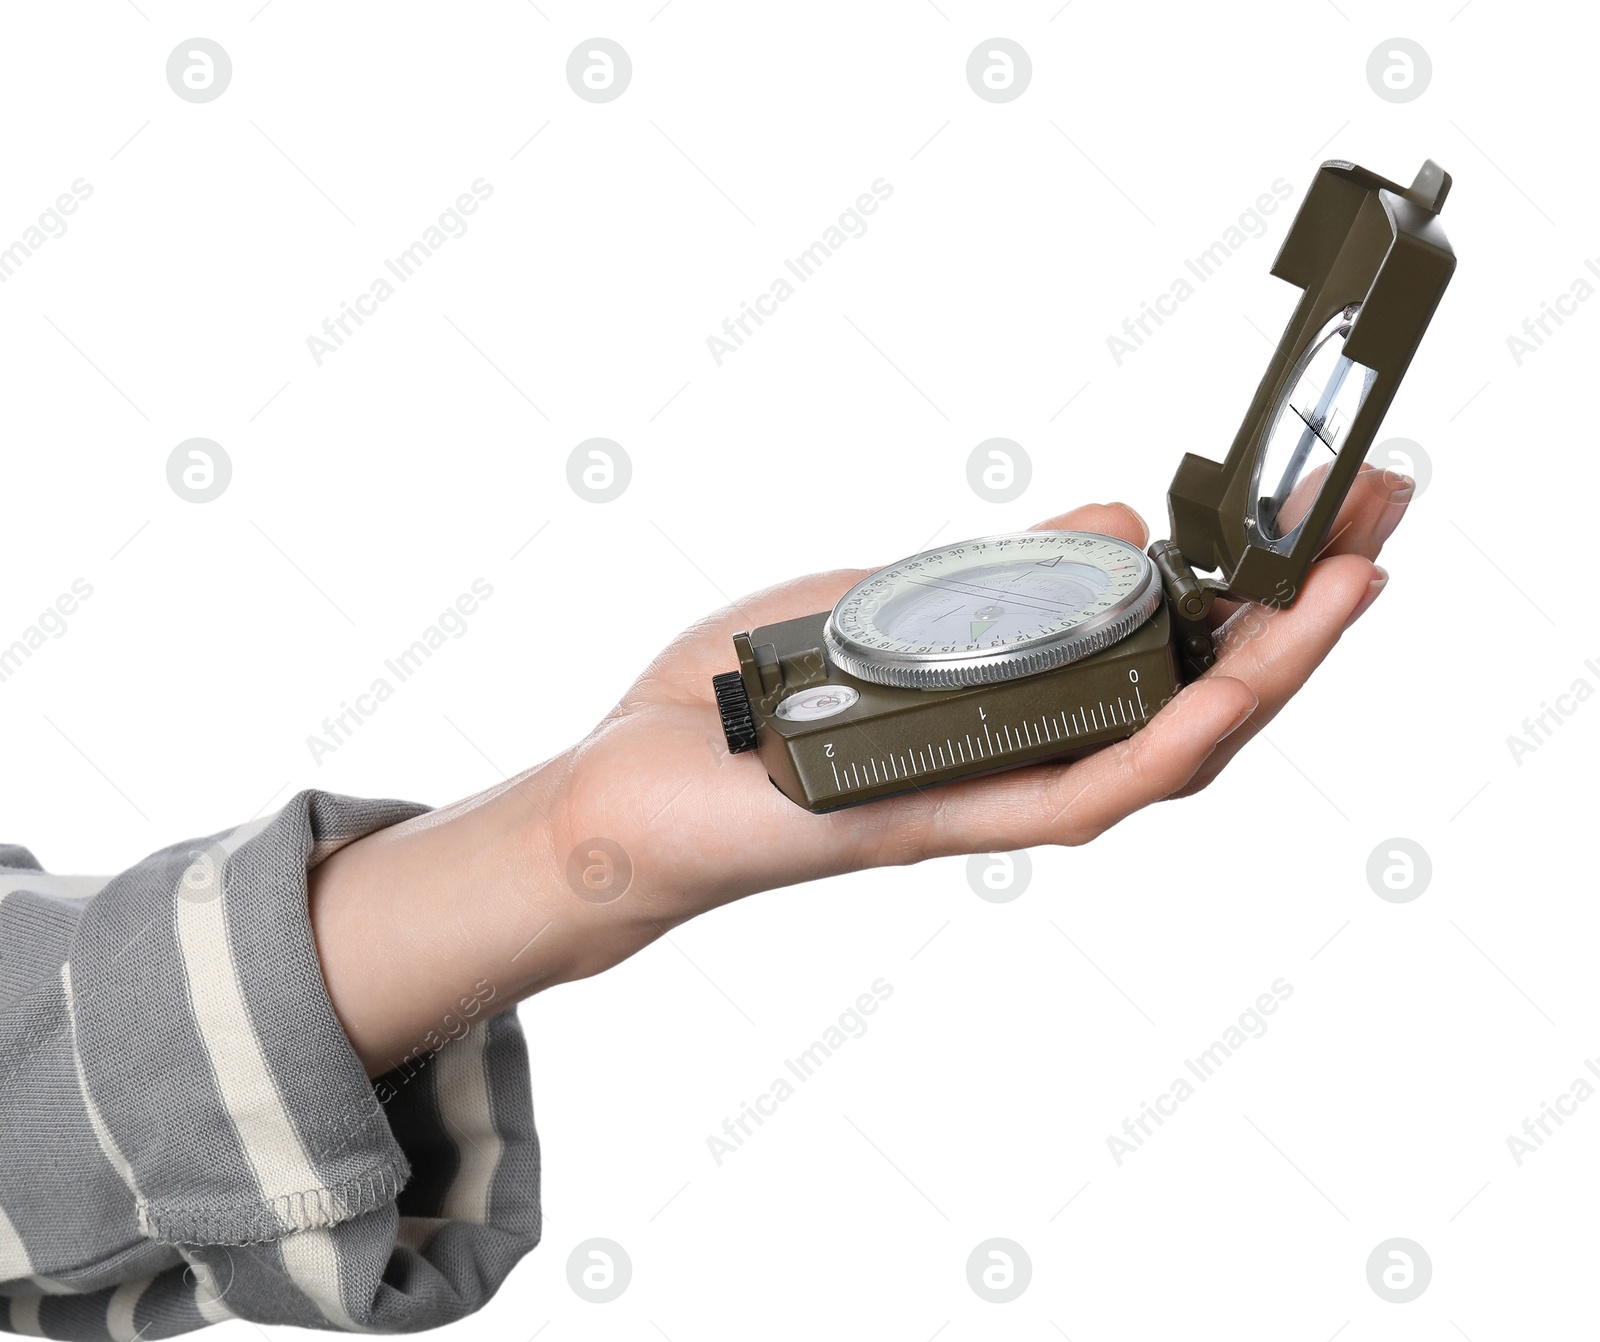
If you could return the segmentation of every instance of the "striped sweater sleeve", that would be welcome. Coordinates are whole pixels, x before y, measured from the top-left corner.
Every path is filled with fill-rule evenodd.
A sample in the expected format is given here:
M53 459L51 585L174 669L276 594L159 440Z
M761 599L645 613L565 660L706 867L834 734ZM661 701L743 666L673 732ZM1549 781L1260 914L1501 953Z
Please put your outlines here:
M467 989L459 1026L379 1081L368 1080L328 1001L308 917L306 871L350 840L425 812L422 806L304 791L269 818L159 851L114 878L49 876L26 849L0 844L0 1325L14 1333L70 1339L160 1339L227 1319L347 1331L411 1332L443 1325L478 1310L540 1237L539 1150L533 1119L526 1047L515 1010L494 1011L491 984Z

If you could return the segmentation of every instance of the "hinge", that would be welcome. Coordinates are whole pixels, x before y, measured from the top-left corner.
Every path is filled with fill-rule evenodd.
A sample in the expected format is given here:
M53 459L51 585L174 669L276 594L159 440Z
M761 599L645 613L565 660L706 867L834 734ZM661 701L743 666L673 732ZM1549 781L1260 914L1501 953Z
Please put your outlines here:
M1159 571L1166 594L1179 656L1180 670L1186 684L1208 671L1215 661L1215 652L1208 619L1215 598L1225 592L1225 584L1216 579L1199 577L1194 573L1177 545L1171 540L1158 540L1149 545L1147 552Z

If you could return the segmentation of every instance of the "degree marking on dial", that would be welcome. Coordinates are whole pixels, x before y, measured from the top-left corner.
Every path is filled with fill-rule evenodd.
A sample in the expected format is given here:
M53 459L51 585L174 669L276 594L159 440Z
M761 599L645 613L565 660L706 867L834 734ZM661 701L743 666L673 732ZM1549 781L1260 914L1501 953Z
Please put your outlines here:
M1049 605L1031 605L1027 598L1000 589L958 579L946 579L942 581L907 578L908 585L931 587L949 591L961 596L973 596L992 593L1004 596L1013 603L1027 608L1049 613L1057 611L1065 615L1065 607L1053 607ZM973 591L962 591L962 587L973 588ZM1042 601L1046 598L1035 598Z

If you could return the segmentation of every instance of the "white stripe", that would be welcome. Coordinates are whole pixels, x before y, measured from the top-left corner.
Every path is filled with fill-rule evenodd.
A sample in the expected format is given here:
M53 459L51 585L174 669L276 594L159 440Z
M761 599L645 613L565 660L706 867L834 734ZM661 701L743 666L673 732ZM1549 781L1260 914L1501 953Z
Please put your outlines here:
M63 962L60 973L68 1016L71 1048L77 1081L91 1127L103 1154L136 1198L141 1232L150 1234L145 1214L145 1203L140 1194L131 1166L121 1152L101 1116L90 1092L80 1053L75 998L72 977L72 963Z
M442 1213L448 1219L488 1225L492 1182L503 1152L503 1141L493 1125L485 1063L486 1024L470 1030L465 1036L445 1046L434 1056L437 1069L435 1083L443 1120L461 1156L459 1168L444 1198Z
M278 1243L290 1276L335 1327L352 1332L371 1332L376 1330L358 1324L346 1311L341 1290L341 1269L331 1229L317 1228L291 1234Z
M202 1317L209 1323L219 1323L236 1317L220 1296L213 1294L209 1287L203 1287L197 1282L195 1304Z
M41 894L81 900L94 896L114 878L109 875L90 875L86 876L54 875L42 872L13 870L0 875L0 902L8 894L21 889Z
M84 1294L85 1292L63 1284L50 1278L34 1274L30 1279L41 1295L60 1296L65 1295Z
M12 1331L20 1334L44 1337L40 1320L41 1297L13 1297L10 1301L10 1327Z
M344 1307L338 1256L324 1218L341 1210L322 1182L286 1110L250 1019L228 939L223 863L191 865L174 894L177 937L200 1035L214 1072L221 1097L236 1130L264 1199L280 1203L302 1227L279 1242L291 1279L335 1327L361 1332ZM271 816L240 828L216 846L229 855L272 821ZM307 1223L307 1212L321 1220Z
M33 1272L33 1265L26 1247L4 1207L0 1205L0 1282L7 1282L31 1276Z
M195 1293L194 1302L197 1310L208 1323L219 1323L237 1316L223 1303L222 1296L231 1284L231 1279L223 1284L222 1291L218 1292L209 1267L192 1249L181 1246L176 1246L190 1266L190 1271L185 1277L193 1282Z
M138 1301L156 1278L151 1276L121 1284L113 1293L107 1307L106 1325L114 1342L134 1342L137 1332L134 1321Z

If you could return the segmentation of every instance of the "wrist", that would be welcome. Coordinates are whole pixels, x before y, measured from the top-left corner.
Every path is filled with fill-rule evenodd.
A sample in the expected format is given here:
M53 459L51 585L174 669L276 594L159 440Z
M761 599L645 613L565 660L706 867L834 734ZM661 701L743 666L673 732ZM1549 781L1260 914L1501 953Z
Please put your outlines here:
M543 987L591 973L582 926L574 922L567 905L579 902L563 889L550 818L561 770L558 759L475 796L364 837L337 851L309 874L308 911L331 1003L368 1075L379 1076L468 1018L498 1012Z

